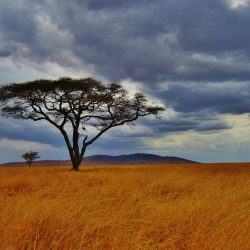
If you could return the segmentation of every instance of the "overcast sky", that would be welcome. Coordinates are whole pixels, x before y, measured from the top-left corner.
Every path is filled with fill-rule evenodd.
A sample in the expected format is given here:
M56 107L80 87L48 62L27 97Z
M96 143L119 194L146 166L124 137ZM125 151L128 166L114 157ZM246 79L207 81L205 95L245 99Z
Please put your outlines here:
M204 162L229 161L250 161L250 27L250 0L244 0L123 0L59 0L18 0L14 1L0 0L0 83L23 82L40 78L55 79L62 76L79 77L91 77L106 82L117 82L133 92L143 92L151 99L168 107L161 120L143 119L138 121L136 127L123 127L112 130L89 148L87 154L106 154L113 155L140 152L177 156ZM69 159L68 155L62 139L57 131L45 123L37 123L29 121L11 120L0 118L0 162L21 161L20 155L30 149L39 151L42 159Z

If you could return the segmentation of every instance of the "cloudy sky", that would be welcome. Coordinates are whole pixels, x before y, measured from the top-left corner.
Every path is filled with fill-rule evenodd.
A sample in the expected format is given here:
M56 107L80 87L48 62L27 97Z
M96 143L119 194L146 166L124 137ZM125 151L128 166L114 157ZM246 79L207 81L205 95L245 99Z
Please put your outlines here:
M250 27L250 0L244 0L126 0L69 0L18 0L14 1L0 0L0 83L21 82L40 78L55 79L62 76L79 77L91 77L106 82L117 82L133 92L143 92L151 99L168 107L161 120L143 119L137 122L137 126L117 128L105 135L88 149L87 154L107 154L114 155L139 152L173 155L203 162L229 161L250 161ZM30 149L39 151L42 159L69 159L62 139L56 130L46 124L27 121L0 119L0 162L21 161L20 155Z

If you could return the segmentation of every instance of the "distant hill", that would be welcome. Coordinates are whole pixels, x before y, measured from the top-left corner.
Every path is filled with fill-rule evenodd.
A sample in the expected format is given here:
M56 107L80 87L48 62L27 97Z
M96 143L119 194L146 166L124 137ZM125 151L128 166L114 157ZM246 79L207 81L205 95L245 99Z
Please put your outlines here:
M136 154L121 155L117 156L97 155L86 157L84 158L83 163L97 163L118 164L129 164L148 163L193 163L195 162L185 159L176 157L172 157L166 156L165 157L157 155L151 154L136 153Z
M89 156L84 158L82 162L82 164L92 165L95 164L136 164L157 163L196 163L193 161L177 157L163 156L156 155L154 154L149 154L137 153L135 154L121 155L117 156L99 155ZM32 164L34 165L53 166L64 166L69 165L72 163L68 160L44 160L40 161L36 161ZM0 164L0 166L3 166L24 165L24 162L8 162L10 163Z

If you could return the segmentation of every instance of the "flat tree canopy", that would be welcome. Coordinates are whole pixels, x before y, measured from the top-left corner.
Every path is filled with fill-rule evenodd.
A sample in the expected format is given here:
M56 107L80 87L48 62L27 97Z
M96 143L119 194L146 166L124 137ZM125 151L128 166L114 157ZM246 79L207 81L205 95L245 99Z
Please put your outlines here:
M40 158L39 154L37 153L39 152L30 151L25 153L22 155L22 157L25 161L26 160L27 163L29 167L30 167L33 161Z
M150 106L144 94L138 93L131 97L123 87L117 84L105 84L91 78L81 79L61 78L57 80L38 80L17 84L16 83L0 86L0 93L1 115L4 117L10 117L16 119L29 119L35 121L40 121L45 120L58 129L61 133L67 146L72 164L72 169L77 171L84 155L86 148L90 145L109 129L126 124L131 124L140 117L151 115L158 117L159 113L165 109L160 106ZM95 129L95 135L91 131L92 137L88 134L91 127Z

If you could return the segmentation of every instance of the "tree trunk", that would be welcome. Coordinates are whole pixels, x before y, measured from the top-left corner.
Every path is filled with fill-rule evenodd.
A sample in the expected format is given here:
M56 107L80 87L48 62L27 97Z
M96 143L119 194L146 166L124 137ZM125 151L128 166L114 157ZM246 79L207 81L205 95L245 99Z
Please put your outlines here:
M72 171L79 171L79 168L81 163L81 159L74 159L72 162Z
M62 135L63 134L68 150L70 157L70 158L72 165L72 171L79 171L79 168L82 161L83 156L85 152L86 146L84 143L86 141L87 137L86 135L84 142L83 140L83 145L81 151L79 149L78 142L79 138L79 134L77 130L73 132L73 146L71 146L67 133L63 130L61 130Z
M75 165L72 167L72 171L76 171L75 172L79 171L79 165Z
M77 162L75 159L73 163L72 161L72 171L78 171L79 169L80 164L77 164Z

